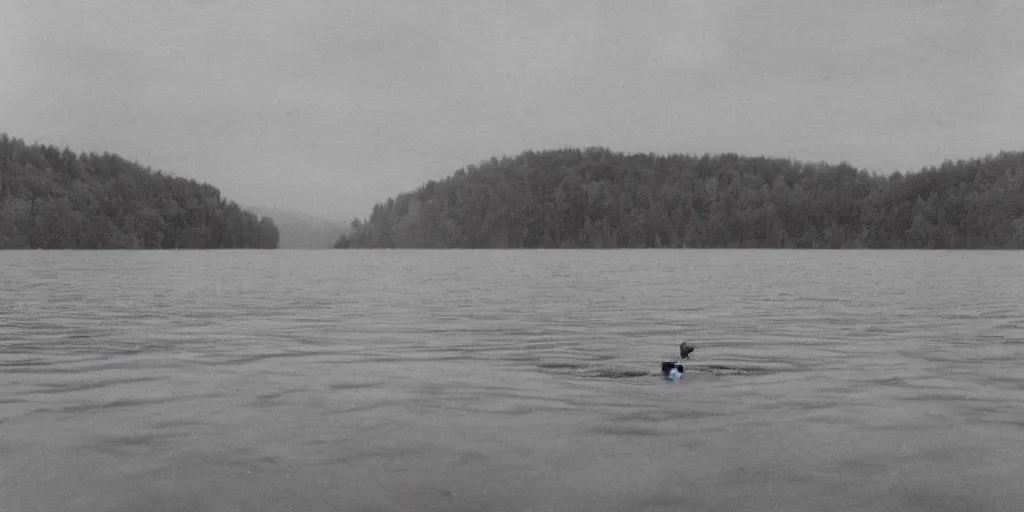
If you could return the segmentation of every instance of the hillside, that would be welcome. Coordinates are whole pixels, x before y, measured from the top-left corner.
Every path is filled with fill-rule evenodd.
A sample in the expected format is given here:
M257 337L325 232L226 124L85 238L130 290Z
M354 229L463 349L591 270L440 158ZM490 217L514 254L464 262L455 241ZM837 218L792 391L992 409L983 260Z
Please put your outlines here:
M113 154L74 154L71 150L42 145L27 145L22 141L0 133L0 249L92 249L277 248L279 235L273 220L265 217L261 219L222 197L219 190L211 185L169 175L143 167Z
M600 148L532 152L483 162L376 205L368 219L353 221L353 232L338 239L336 248L625 248L629 247L754 248L1024 248L1024 153L1006 153L966 161L948 162L913 173L880 177L843 163L836 165L726 154L714 156L623 154Z
M340 233L346 233L350 230L348 223L318 217L299 212L259 206L250 206L250 210L258 214L272 218L280 233L279 249L328 249L332 247Z

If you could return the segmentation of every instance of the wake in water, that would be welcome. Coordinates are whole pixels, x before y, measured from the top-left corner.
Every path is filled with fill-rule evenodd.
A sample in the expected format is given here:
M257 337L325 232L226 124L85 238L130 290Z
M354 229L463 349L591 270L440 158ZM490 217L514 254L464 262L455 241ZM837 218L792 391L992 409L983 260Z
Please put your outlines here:
M584 378L607 379L632 379L648 377L662 379L665 377L660 370L643 370L631 368L611 367L588 364L558 363L538 363L537 367L547 371ZM721 376L748 375L765 375L777 372L777 368L765 368L753 366L720 364L687 365L685 373L707 374Z
M691 360L690 355L695 349L694 345L684 342L679 345L680 353L680 361L663 361L659 370L643 370L628 368L610 367L593 364L588 364L553 362L546 362L538 363L537 367L542 369L571 375L582 378L609 379L633 379L649 377L655 377L674 381L679 379L683 373L701 373L721 376L738 375L763 375L777 372L777 368L773 368L744 365L718 364L703 364L683 366L682 359Z

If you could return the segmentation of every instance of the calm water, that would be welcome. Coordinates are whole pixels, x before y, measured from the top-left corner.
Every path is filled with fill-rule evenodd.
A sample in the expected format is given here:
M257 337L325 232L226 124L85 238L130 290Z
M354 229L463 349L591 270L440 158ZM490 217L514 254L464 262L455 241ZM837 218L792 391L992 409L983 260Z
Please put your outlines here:
M0 252L0 511L440 511L684 510L691 511L1019 511L1024 503L1024 257L1014 252L650 251L414 251ZM682 381L670 384L653 374L683 339L698 345Z

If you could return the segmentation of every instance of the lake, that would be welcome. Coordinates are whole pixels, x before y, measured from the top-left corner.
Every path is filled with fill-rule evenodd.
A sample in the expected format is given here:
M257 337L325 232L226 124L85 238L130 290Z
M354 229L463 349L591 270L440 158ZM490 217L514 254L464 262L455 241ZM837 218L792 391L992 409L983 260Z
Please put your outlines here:
M335 251L0 252L0 511L678 511L1017 511L1024 508L1024 261L1020 252L711 250ZM676 357L681 340L697 346L679 382L661 380L658 363Z

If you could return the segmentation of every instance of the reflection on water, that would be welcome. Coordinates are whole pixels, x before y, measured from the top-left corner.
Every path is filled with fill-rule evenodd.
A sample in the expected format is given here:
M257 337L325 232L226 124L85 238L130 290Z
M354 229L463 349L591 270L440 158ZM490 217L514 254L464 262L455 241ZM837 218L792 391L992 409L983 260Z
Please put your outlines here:
M0 511L433 510L781 510L1017 511L1024 502L1024 328L1024 260L1008 252L756 251L342 251L0 252ZM658 374L660 360L673 358L684 339L698 346L680 382L665 382Z

